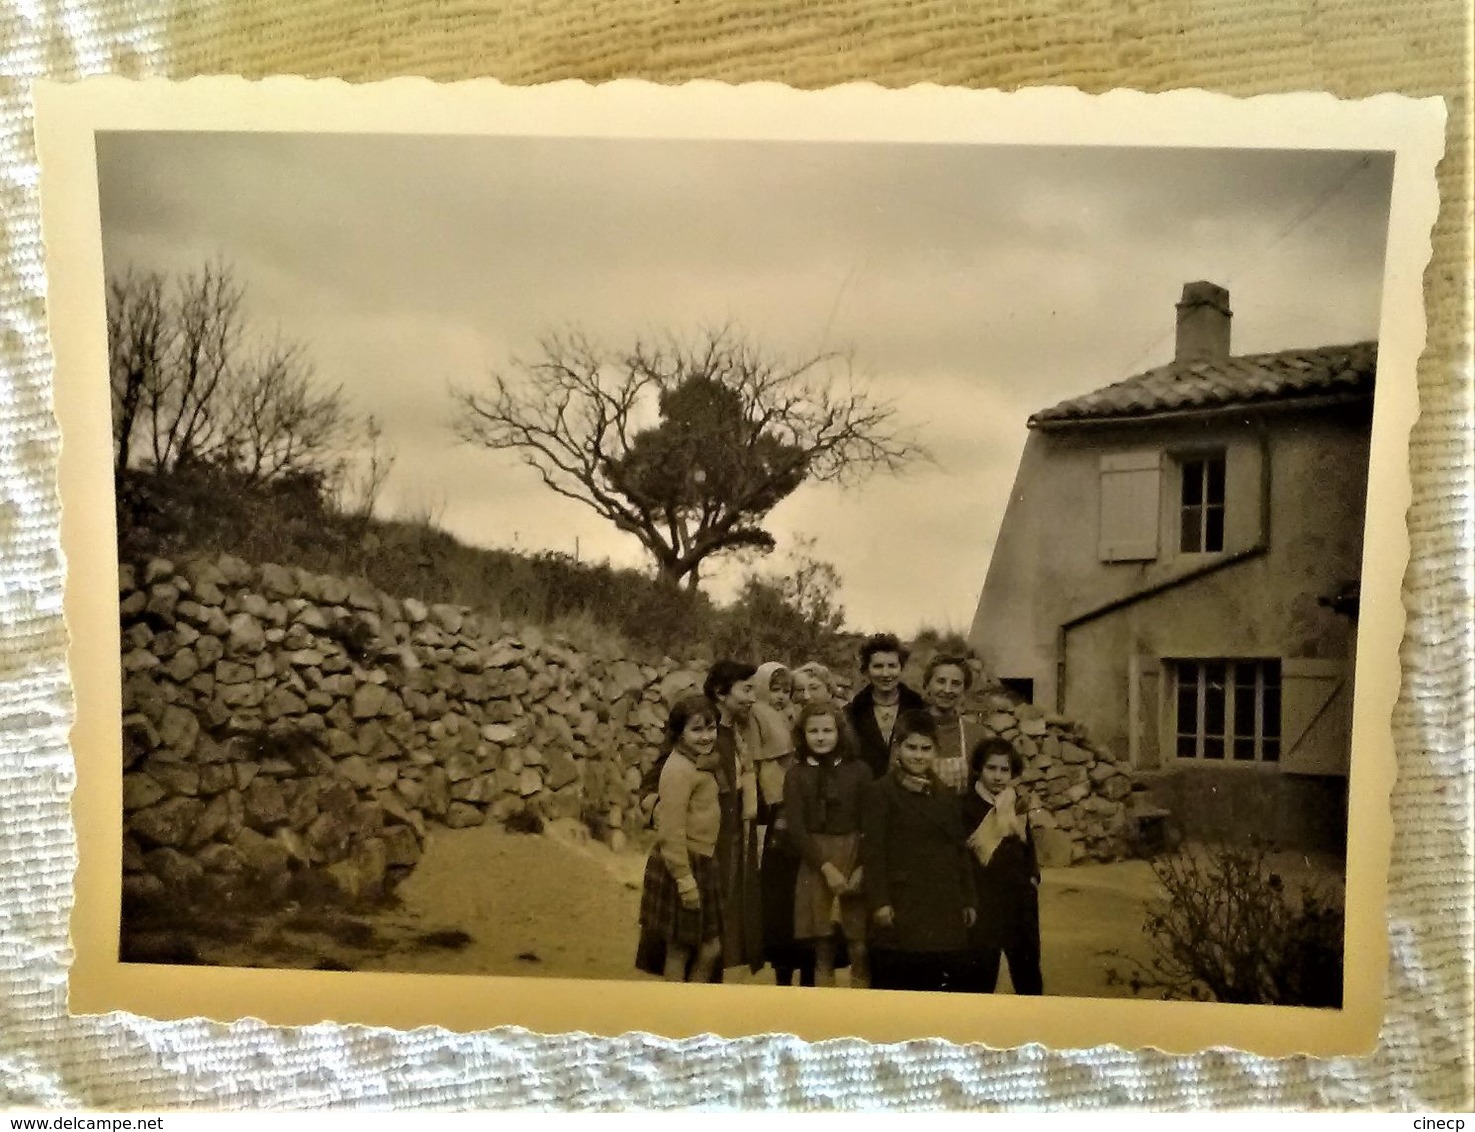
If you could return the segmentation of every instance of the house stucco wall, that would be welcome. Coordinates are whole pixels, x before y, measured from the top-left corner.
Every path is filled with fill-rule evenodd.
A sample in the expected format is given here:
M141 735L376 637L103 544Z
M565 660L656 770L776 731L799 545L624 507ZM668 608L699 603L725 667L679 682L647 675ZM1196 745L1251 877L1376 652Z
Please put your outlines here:
M1159 751L1163 709L1152 681L1164 658L1256 656L1350 661L1351 624L1316 601L1360 575L1369 437L1366 405L1329 410L1033 433L1029 437L972 629L972 640L993 675L1034 680L1035 702L1081 720L1094 738L1133 759L1141 771L1162 771L1162 800L1198 831L1237 828L1244 813L1261 813L1269 835L1292 841L1338 839L1340 824L1317 819L1301 830L1294 818L1307 807L1266 800L1264 787L1301 776L1259 766L1197 766ZM1176 539L1177 479L1168 458L1161 481L1159 554L1150 562L1103 563L1099 555L1099 479L1102 454L1155 449L1171 454L1200 447L1225 449L1228 466L1226 544L1222 555L1180 555ZM1334 795L1345 796L1345 784L1306 785L1304 781L1279 793ZM1093 617L1092 612L1159 585L1161 591ZM1166 780L1185 775L1210 781L1194 790ZM1221 567L1172 585L1174 579L1217 563ZM1064 659L1065 688L1058 699L1059 660Z
M1064 709L1057 690L1061 626L1139 592L1167 585L1211 562L1216 556L1177 553L1178 483L1172 458L1163 458L1157 511L1158 544L1155 556L1144 561L1106 562L1101 561L1101 463L1104 455L1151 452L1162 454L1222 448L1227 457L1227 511L1223 557L1250 551L1266 541L1262 472L1266 462L1267 430L1244 420L1206 424L1201 422L1032 433L1028 440L973 625L972 639L989 669L1000 677L1033 679L1036 703Z

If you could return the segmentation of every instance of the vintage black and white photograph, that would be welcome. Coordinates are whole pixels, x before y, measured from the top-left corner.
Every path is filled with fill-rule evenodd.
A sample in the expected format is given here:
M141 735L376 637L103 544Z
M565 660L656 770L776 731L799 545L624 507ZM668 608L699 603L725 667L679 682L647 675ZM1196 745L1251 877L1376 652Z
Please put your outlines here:
M116 951L122 965L718 984L853 1001L894 992L1342 1008L1354 683L1394 155L1367 148L936 143L735 138L111 129L94 138L112 427L121 749Z

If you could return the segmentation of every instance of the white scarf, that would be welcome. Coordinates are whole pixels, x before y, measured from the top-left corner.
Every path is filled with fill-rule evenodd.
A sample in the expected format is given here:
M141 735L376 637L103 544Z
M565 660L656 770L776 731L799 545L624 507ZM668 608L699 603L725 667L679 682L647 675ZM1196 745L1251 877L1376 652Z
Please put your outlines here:
M981 864L988 865L994 853L1005 838L1012 835L1024 840L1028 826L1028 816L1015 812L1016 792L1012 786L1005 789L996 796L991 796L980 780L975 789L979 797L992 804L992 808L977 828L968 838L967 845Z

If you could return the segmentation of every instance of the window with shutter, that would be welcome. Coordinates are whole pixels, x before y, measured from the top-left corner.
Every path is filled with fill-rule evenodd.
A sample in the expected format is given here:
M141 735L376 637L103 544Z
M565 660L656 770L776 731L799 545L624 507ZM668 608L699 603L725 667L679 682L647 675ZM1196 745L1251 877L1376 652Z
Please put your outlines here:
M1159 550L1161 455L1156 450L1135 452L1102 454L1100 466L1100 506L1099 559L1105 562L1145 561L1157 558Z

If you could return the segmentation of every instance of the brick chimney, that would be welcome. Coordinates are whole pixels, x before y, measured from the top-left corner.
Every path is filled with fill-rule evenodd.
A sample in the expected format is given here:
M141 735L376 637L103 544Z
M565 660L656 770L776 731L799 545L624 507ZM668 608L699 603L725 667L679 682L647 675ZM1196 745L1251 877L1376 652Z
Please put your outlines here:
M1184 284L1181 300L1176 305L1177 316L1175 360L1181 362L1227 358L1230 352L1231 313L1228 290L1210 282L1198 281Z

